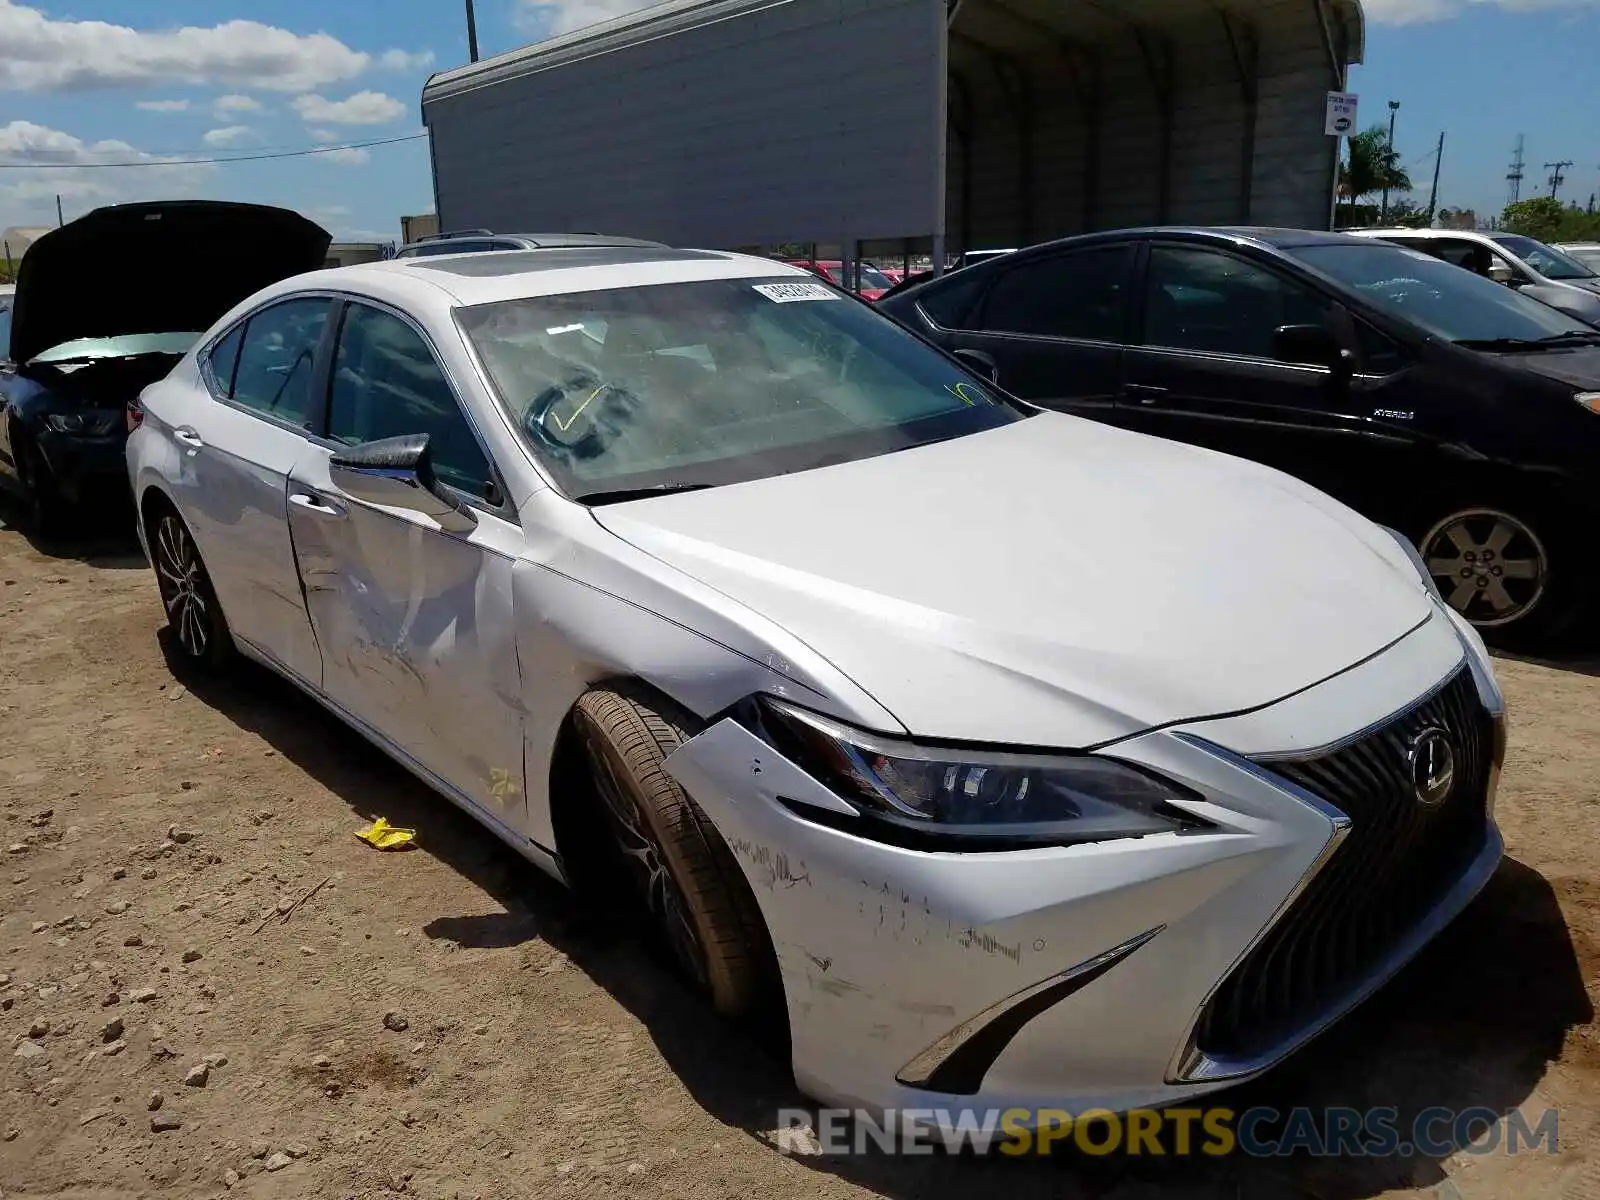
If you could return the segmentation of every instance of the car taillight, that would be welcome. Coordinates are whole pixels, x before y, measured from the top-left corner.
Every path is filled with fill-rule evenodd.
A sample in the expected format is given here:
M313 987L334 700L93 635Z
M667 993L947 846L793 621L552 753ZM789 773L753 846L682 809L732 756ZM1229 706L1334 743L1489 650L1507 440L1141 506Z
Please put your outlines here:
M141 424L144 418L144 410L139 400L136 398L128 402L126 409L126 427L130 434Z

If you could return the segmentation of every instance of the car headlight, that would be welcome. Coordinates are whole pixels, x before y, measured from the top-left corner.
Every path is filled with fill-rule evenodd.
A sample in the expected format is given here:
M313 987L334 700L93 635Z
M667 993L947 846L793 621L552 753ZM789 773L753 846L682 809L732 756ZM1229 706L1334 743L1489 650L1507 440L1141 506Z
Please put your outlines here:
M864 835L912 843L980 842L984 848L1088 842L1212 827L1178 806L1190 793L1143 771L1096 755L1014 753L928 748L859 731L812 712L766 697L743 706L741 719L770 744L852 806L866 821L848 827Z
M44 420L47 427L58 433L91 436L100 436L111 432L123 421L123 414L116 412L93 411L84 413L54 413L45 415Z
M1399 531L1387 526L1379 526L1390 535L1412 563L1428 591L1443 604L1444 599L1433 576L1421 554L1411 540Z
M1600 392L1581 392L1574 395L1575 401L1592 412L1600 414Z

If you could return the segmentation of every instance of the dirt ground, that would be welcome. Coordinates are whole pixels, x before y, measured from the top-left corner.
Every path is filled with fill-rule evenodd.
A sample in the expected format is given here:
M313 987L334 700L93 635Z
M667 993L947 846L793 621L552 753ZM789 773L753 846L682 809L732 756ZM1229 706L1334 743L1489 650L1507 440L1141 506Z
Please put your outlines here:
M700 1009L636 947L589 933L563 897L490 837L289 687L251 668L226 685L180 684L163 653L156 588L138 552L110 546L43 553L15 530L0 530L0 1113L0 1194L100 1200L164 1196L511 1198L552 1194L761 1199L780 1197L1184 1197L1600 1197L1600 1038L1593 1024L1600 937L1600 664L1500 663L1514 722L1499 810L1511 856L1477 905L1381 996L1278 1071L1225 1099L1234 1105L1397 1105L1404 1118L1428 1106L1559 1109L1560 1153L1373 1160L1069 1158L1035 1161L784 1156L773 1145L777 1108L800 1103L784 1070ZM419 850L384 855L351 834L378 814L419 831Z

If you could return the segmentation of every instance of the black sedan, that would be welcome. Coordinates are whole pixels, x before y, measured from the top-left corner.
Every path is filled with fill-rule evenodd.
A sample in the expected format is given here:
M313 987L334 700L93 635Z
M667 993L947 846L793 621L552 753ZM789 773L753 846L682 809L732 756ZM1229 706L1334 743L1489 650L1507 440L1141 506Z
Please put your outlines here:
M164 377L206 329L239 302L273 281L321 266L331 239L325 230L287 209L199 200L103 207L38 238L24 255L8 310L0 313L0 487L21 494L38 533L52 533L68 513L115 509L123 521L129 491L124 456L129 405L145 386Z
M1598 574L1582 566L1600 503L1593 465L1600 457L1600 332L1538 302L1420 252L1357 237L1301 230L1153 228L1089 235L1042 245L912 287L878 304L902 323L987 372L1011 394L1040 405L1250 458L1297 476L1414 538L1444 598L1491 638L1546 637L1574 618Z

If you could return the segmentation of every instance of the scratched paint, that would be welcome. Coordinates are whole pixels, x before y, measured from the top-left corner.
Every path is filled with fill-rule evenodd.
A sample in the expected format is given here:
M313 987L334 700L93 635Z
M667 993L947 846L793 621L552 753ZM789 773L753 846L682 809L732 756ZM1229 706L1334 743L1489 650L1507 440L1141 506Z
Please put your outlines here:
M811 881L804 862L800 861L798 871L792 866L787 854L749 840L736 837L730 841L730 847L737 856L745 860L761 874L761 884L770 891L780 886L790 888L802 883L810 887Z

